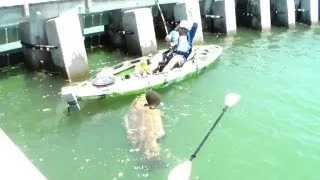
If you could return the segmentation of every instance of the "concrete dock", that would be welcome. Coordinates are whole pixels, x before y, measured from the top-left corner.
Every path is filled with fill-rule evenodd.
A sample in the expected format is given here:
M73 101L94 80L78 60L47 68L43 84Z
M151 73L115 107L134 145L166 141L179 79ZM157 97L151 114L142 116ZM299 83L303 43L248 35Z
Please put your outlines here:
M46 180L46 178L32 163L26 156L11 140L0 127L0 179L3 180Z

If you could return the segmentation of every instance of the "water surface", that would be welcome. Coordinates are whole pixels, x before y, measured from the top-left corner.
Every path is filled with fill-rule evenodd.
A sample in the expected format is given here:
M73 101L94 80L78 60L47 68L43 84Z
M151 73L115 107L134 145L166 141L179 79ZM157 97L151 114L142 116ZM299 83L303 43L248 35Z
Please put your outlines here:
M173 167L190 156L207 132L223 108L224 96L229 92L237 92L243 97L238 104L227 112L193 163L192 179L210 180L215 179L231 180L236 179L259 179L263 180L280 179L302 180L320 179L319 171L320 163L320 121L319 117L320 95L320 76L319 72L320 62L320 33L319 29L302 26L298 26L295 31L273 27L271 34L262 34L255 30L240 28L237 36L228 38L211 34L205 34L205 43L222 45L226 50L214 66L200 75L159 91L162 97L166 137L161 141L162 159L168 166L151 170L143 166L140 152L131 152L132 147L126 138L125 128L121 122L135 96L125 97L109 101L90 101L82 104L82 112L66 116L66 105L59 93L61 88L66 82L61 77L38 73L33 73L19 67L7 70L2 70L0 83L0 127L7 133L48 179L70 180L101 179L121 179L126 180L139 179L164 180ZM112 53L104 50L96 50L88 53L92 75L103 66L113 64L124 58L123 54L116 52Z

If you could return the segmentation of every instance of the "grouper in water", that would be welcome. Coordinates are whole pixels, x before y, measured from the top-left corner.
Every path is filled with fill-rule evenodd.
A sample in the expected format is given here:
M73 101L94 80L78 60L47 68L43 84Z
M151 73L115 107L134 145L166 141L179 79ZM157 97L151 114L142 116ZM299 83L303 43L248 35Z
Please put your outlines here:
M162 138L165 134L163 127L162 119L160 110L155 108L160 104L160 96L156 92L152 91L148 91L144 94L140 94L132 103L129 113L124 117L124 123L126 128L127 136L134 146L144 153L144 159L149 160L155 160L160 159L160 146L158 140Z

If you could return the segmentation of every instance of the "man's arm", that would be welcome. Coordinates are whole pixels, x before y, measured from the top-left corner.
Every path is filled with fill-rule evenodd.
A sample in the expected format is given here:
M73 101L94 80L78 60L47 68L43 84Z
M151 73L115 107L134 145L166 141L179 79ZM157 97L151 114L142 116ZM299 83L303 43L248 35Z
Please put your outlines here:
M194 21L194 19L191 12L191 9L188 9L188 12L191 18L192 23L192 27L190 29L188 33L188 37L189 45L192 46L193 40L195 36L196 30L197 32L198 24L198 23Z
M188 37L189 45L191 46L193 42L194 36L195 38L195 34L196 32L198 27L198 23L194 22L191 28L188 33Z

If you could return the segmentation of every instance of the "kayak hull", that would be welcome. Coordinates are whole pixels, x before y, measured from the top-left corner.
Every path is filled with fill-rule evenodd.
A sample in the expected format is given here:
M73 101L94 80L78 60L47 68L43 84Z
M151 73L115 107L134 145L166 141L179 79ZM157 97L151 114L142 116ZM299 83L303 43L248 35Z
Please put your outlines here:
M66 101L71 105L77 103L77 101L87 99L92 99L130 95L142 93L148 89L159 89L164 88L174 83L176 83L198 74L211 65L220 57L223 51L223 48L217 45L208 45L204 46L194 46L192 52L187 60L182 67L176 68L166 73L162 72L143 76L136 76L132 70L139 64L141 58L123 62L112 67L107 67L103 69L95 76L86 81L78 83L74 85L67 86L62 88L62 94ZM158 53L164 52L163 50Z

